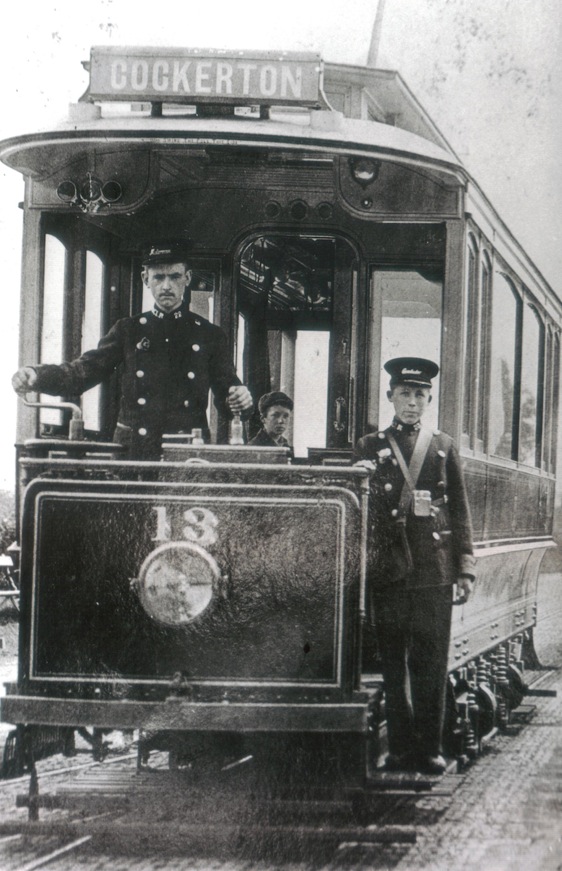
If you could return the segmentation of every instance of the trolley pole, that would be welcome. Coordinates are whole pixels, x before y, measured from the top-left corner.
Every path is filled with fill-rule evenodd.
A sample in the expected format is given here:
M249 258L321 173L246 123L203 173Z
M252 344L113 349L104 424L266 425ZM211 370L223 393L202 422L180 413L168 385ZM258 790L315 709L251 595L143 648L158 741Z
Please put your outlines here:
M377 10L375 16L372 32L367 61L367 67L376 68L378 60L378 55L382 29L382 24L385 4L386 0L378 0Z

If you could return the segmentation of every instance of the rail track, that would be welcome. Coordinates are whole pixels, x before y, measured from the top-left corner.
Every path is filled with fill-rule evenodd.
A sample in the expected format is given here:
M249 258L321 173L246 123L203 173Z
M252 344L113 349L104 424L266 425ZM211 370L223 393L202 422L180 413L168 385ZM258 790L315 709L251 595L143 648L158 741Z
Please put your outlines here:
M7 871L26 871L47 866L55 869L110 868L118 855L126 868L151 868L146 856L157 857L163 867L172 868L188 854L195 863L213 861L213 868L272 868L287 863L294 867L347 867L392 868L399 864L424 831L438 823L471 770L452 761L444 777L429 777L416 774L393 774L378 770L369 781L366 791L304 786L295 770L288 780L279 780L279 771L257 772L251 754L218 765L216 759L200 766L169 769L167 753L152 753L148 764L139 769L136 751L112 754L101 763L54 759L40 761L32 775L3 782L1 791L0 866ZM514 712L505 735L517 734L532 717L541 699L553 696L551 670L534 673L529 692L537 696L536 704L527 700Z

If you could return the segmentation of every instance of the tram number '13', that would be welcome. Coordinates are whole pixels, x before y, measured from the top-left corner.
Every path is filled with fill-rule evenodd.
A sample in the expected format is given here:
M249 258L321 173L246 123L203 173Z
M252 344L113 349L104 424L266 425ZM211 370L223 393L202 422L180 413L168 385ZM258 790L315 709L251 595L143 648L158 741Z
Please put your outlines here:
M209 546L216 542L218 537L217 530L218 520L214 513L208 509L199 506L184 510L181 516L185 522L179 531L180 535L174 535L175 541L180 537L203 546ZM164 542L172 540L172 525L168 516L168 506L156 506L152 509L156 515L156 532L151 541Z

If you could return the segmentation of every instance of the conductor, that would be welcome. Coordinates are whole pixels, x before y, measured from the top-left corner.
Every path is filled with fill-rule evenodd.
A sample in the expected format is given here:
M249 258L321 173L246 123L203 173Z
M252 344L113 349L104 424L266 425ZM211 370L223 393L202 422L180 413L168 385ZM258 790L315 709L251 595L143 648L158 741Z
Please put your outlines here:
M385 766L391 770L414 770L437 775L446 769L442 746L448 656L454 584L463 602L470 595L474 578L471 519L459 455L449 435L422 427L421 419L431 400L431 384L439 369L436 363L422 358L404 357L388 361L384 367L391 377L387 395L395 410L391 426L360 439L355 450L355 461L371 469L371 538L369 580L382 665L386 703L389 754Z
M183 294L192 277L184 243L174 241L149 245L143 255L142 279L154 298L154 308L138 315L119 320L100 341L97 348L86 352L76 360L58 365L28 365L19 369L12 378L12 384L17 393L24 394L32 390L58 396L78 395L110 377L115 370L121 369L121 400L114 440L125 447L131 459L159 459L163 433L189 433L194 428L201 428L207 439L209 434L206 412L209 388L213 391L216 407L224 413L240 413L252 408L252 398L247 388L241 384L230 358L226 336L222 329L190 311Z

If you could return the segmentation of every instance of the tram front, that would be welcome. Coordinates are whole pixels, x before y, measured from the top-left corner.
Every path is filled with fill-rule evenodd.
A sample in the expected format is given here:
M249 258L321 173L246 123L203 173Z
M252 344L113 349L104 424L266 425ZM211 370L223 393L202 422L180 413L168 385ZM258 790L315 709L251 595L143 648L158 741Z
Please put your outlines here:
M315 56L93 48L89 88L66 124L56 130L2 142L0 157L25 176L22 363L57 363L77 357L96 343L116 321L147 310L153 304L141 279L141 249L148 239L190 239L190 310L224 329L239 376L255 397L279 389L294 398L291 463L287 452L228 447L228 419L209 405L211 443L202 447L165 437L161 462L121 461L110 444L121 393L120 372L83 395L61 397L82 407L86 438L67 442L68 409L21 405L18 423L22 561L22 628L18 686L2 703L2 718L25 729L138 728L162 735L209 732L280 733L350 736L356 776L362 778L378 752L371 742L379 695L361 684L361 649L365 609L368 475L350 464L352 446L383 414L386 386L381 374L385 359L403 354L455 359L459 343L464 232L461 216L465 178L447 145L396 74L325 65ZM446 366L433 408L446 430L456 427L456 412L437 399L458 389L460 373ZM260 424L257 415L246 423L246 441ZM401 129L392 123L399 108L405 120Z

